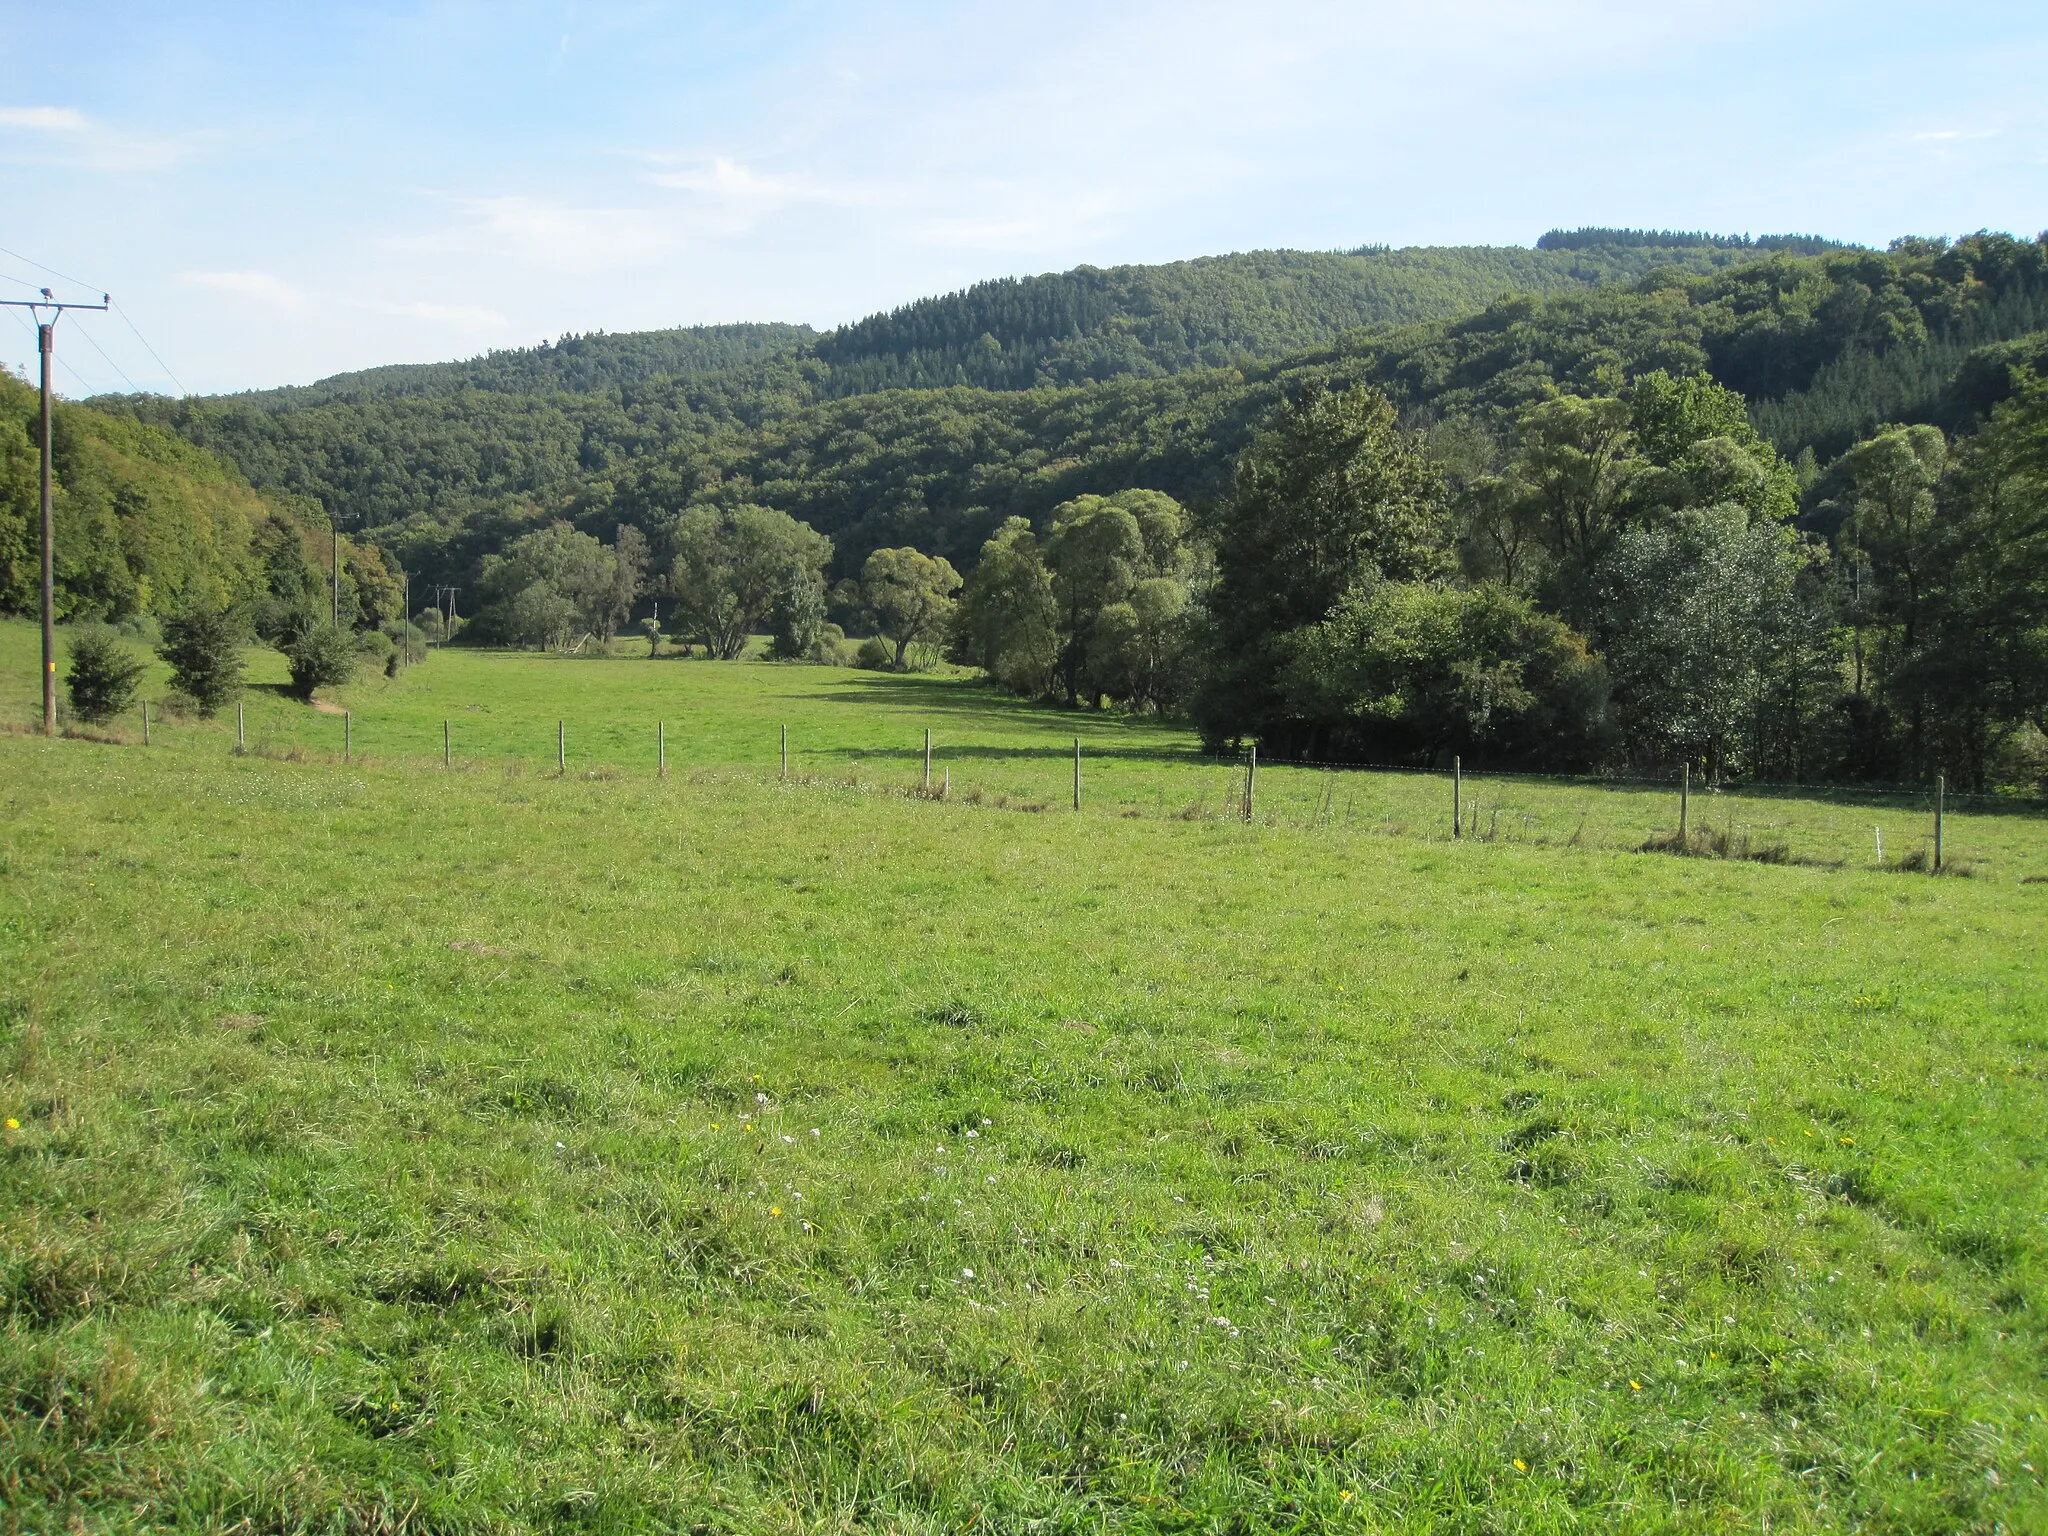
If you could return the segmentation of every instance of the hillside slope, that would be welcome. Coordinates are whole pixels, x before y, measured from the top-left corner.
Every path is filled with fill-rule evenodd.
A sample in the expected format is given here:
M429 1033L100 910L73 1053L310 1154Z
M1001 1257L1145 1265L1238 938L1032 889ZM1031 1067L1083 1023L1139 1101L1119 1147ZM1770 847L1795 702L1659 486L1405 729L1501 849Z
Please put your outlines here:
M236 600L266 590L264 537L277 534L306 543L308 522L325 522L316 505L296 509L254 489L233 464L176 434L140 420L72 404L59 404L53 418L57 603L60 618L95 618L170 611L188 602ZM37 395L30 387L0 371L0 613L36 610L39 573Z

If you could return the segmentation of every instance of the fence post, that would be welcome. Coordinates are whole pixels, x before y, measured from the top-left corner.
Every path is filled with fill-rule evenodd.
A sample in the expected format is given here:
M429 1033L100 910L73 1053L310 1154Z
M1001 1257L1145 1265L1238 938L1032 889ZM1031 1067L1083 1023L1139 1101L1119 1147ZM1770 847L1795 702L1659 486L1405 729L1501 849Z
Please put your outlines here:
M1257 762L1256 742L1252 742L1248 750L1247 776L1243 819L1248 823L1255 821L1255 793Z
M1081 761L1081 744L1079 736L1074 738L1073 781L1073 808L1077 813L1081 808L1082 784Z
M1938 874L1943 868L1944 842L1945 774L1938 773L1936 777L1935 790L1934 843L1933 871Z
M665 722L657 719L657 758L658 778L665 779L666 775L665 742Z
M1690 767L1689 761L1682 765L1680 818L1679 825L1679 841L1682 849L1686 846L1688 833Z
M450 724L448 720L444 719L443 740L443 761L444 771L452 766L451 757Z
M352 729L352 715L350 711L344 709L344 741L343 762L345 767L349 764L351 753Z
M922 786L924 791L928 794L931 784L932 737L931 730L926 728L924 734L924 748Z
M565 722L558 719L558 773L562 776L566 777L566 747Z
M244 712L243 702L237 700L237 752L246 750L246 742Z
M150 711L148 702L144 701L142 705L142 715L143 743L145 747L150 746L151 736Z
M1454 755L1453 768L1453 839L1463 839L1462 807L1462 758Z
M781 727L781 778L786 781L788 773L788 727L784 723Z

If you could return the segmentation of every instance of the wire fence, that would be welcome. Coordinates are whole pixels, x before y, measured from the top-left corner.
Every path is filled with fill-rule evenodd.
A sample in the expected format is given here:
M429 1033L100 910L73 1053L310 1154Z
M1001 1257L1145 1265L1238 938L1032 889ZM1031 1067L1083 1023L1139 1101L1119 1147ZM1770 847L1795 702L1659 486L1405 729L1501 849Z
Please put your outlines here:
M1179 745L1061 739L1047 732L995 740L954 739L944 730L899 741L839 739L815 720L752 730L681 730L666 720L380 719L369 725L349 714L265 713L252 725L238 704L217 723L154 722L155 742L204 750L207 742L263 756L375 766L617 779L734 773L1036 813L1072 810L1127 818L1227 823L1491 844L1663 851L1774 863L1912 871L1943 866L1946 872L2022 878L2048 875L2048 805L2019 796L1935 792L1935 786L1682 781L1679 776L1573 775L1364 762L1309 763L1205 754ZM141 741L139 732L115 730L101 739Z

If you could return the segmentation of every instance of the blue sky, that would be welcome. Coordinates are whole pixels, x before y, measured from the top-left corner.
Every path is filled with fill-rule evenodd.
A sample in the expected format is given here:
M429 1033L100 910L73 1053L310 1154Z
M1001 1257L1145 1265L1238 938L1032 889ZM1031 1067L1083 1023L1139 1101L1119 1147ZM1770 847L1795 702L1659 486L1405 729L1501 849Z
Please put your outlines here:
M346 368L468 355L576 331L774 318L828 325L985 277L1272 247L1531 242L1547 228L1589 223L1827 234L1861 241L2048 225L2048 6L1985 0L1963 7L1797 0L1468 0L970 4L668 3L121 3L0 0L11 65L0 76L0 248L111 291L157 355L118 316L65 319L58 384L68 395L135 386L208 392L305 381ZM43 272L0 254L0 292L24 297ZM2 320L0 363L31 364L29 333Z

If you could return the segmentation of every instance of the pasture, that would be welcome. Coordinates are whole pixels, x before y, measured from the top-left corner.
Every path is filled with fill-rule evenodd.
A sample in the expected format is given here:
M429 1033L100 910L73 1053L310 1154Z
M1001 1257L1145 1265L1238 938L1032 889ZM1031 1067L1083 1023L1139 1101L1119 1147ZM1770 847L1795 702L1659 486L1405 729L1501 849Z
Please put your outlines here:
M1480 779L1483 837L1452 843L1441 776L1261 770L1258 820L1227 816L1234 775L1168 727L1014 705L966 682L759 665L496 656L458 651L342 694L361 761L340 764L340 720L257 688L241 756L229 721L164 723L151 745L0 735L0 1393L0 1504L23 1531L2025 1531L2045 1525L2048 960L2048 820L2023 806L1972 802L1950 818L1949 848L1976 876L1940 880L1867 867L1873 816L1909 852L1921 810L1880 797L1695 799L1817 862L1771 865L1629 852L1676 818L1665 788ZM32 630L6 625L8 719L30 715ZM912 796L928 725L953 798ZM1083 736L1085 810L1068 811L1073 736ZM667 726L670 777L653 776L654 719Z

